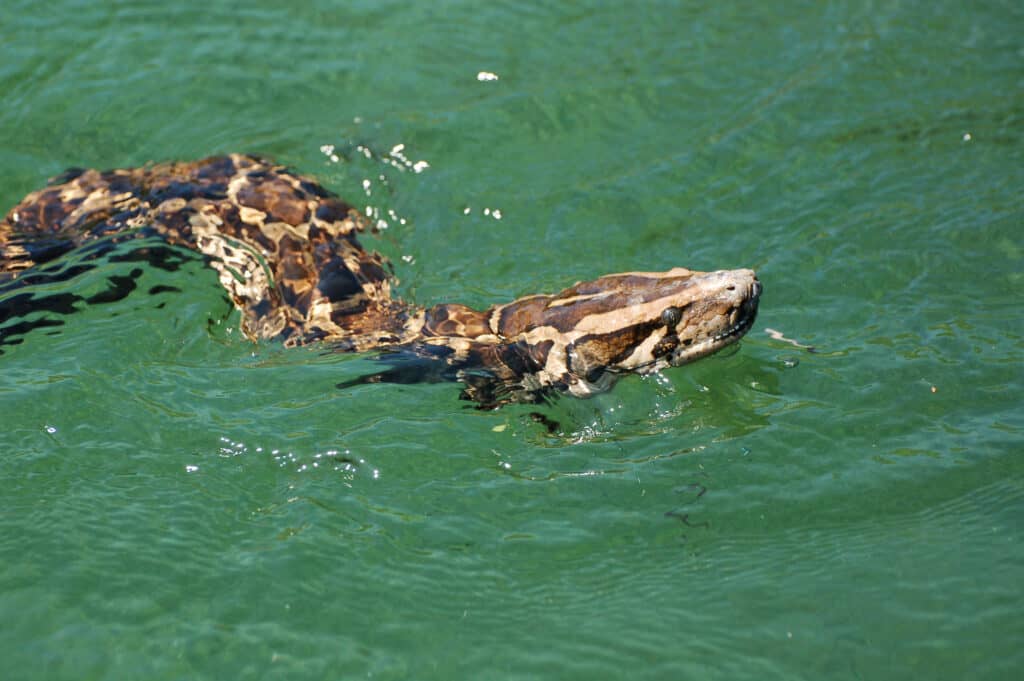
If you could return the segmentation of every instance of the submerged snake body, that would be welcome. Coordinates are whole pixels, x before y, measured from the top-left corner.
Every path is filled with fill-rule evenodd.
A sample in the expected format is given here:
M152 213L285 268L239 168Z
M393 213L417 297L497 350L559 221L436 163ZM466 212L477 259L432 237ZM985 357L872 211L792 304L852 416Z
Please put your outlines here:
M0 292L31 280L31 273L69 251L95 247L95 258L124 240L155 238L204 254L242 317L241 330L250 339L281 339L287 346L322 341L344 351L378 350L393 367L359 382L454 379L464 383L464 396L488 407L512 401L534 401L549 391L584 396L609 388L620 373L650 373L706 356L742 337L753 323L761 288L752 270L732 270L704 273L677 268L664 272L637 272L609 275L575 285L555 295L530 296L480 311L455 303L423 308L392 298L390 266L379 254L364 250L356 238L368 225L358 212L315 182L270 161L236 153L202 160L105 171L71 169L43 189L28 195L0 221Z

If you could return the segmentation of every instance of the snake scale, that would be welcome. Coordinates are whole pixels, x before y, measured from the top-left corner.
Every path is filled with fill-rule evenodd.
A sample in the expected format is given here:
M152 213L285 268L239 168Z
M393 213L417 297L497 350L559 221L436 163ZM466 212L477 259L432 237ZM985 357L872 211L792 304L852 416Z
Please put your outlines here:
M0 338L21 334L46 321L24 322L29 312L73 312L80 297L68 293L59 299L29 290L32 282L71 276L60 258L75 250L80 269L131 239L150 239L199 252L218 273L220 281L241 316L241 330L250 340L277 339L289 347L319 342L339 351L377 351L390 368L352 383L451 380L463 383L462 396L488 409L510 402L533 402L557 392L583 397L608 389L622 374L645 374L700 359L740 339L754 323L762 285L750 269L698 272L678 267L667 271L615 273L576 284L554 295L533 295L480 310L454 303L423 308L393 297L391 266L381 255L363 249L357 236L371 227L360 212L312 180L270 160L251 155L231 154L189 162L172 162L106 171L71 169L14 206L0 222Z

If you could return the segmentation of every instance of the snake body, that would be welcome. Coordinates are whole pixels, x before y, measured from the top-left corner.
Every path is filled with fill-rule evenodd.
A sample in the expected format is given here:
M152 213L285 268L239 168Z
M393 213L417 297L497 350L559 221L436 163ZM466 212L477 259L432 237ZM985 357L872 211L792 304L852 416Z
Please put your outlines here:
M608 389L622 373L647 373L697 360L741 338L753 324L762 287L751 269L698 272L678 267L664 272L627 272L578 283L556 294L529 296L481 310L454 303L424 308L393 297L391 266L381 255L363 248L357 237L370 226L357 210L312 180L270 160L250 155L233 154L189 162L175 162L104 171L71 169L21 200L0 222L0 325L46 298L20 289L70 252L87 250L98 258L114 246L134 239L151 239L201 253L218 273L220 281L241 316L241 331L252 340L276 339L291 347L319 341L341 351L379 351L392 367L359 382L452 379L463 383L463 396L489 408L513 401L532 402L551 392L585 396ZM0 326L0 337L24 330L24 323ZM52 301L35 308L52 311Z

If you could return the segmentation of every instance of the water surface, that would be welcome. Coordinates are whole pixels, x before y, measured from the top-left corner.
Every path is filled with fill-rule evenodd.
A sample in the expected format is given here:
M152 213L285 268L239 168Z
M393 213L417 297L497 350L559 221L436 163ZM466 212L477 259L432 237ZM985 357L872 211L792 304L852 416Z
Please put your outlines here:
M16 3L4 12L0 66L0 202L4 210L68 166L113 167L234 151L269 154L317 178L388 224L373 246L394 260L401 294L425 305L450 300L480 306L615 271L755 267L766 287L758 323L739 349L651 379L631 378L593 401L563 400L545 410L562 428L551 435L521 406L483 413L467 407L452 384L333 386L373 368L370 358L245 342L212 272L190 260L174 272L145 269L137 295L63 316L64 325L34 330L0 356L0 618L0 668L5 678L749 679L1008 679L1021 665L1024 498L1021 299L1024 207L1023 11L1014 3L897 3L586 4L318 2L299 7L253 0L245 3ZM81 277L36 292L95 292L137 265L111 261ZM770 336L766 328L817 349L814 353ZM158 284L184 290L146 296Z

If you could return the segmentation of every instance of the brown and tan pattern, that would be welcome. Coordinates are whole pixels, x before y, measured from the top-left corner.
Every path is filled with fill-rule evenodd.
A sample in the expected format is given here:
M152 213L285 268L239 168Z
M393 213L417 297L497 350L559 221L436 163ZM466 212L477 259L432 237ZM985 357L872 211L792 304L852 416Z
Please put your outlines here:
M464 395L488 407L512 401L534 401L550 391L586 396L609 388L620 374L653 372L704 357L742 337L754 322L761 286L750 269L702 273L679 268L664 272L634 272L610 275L576 285L554 295L531 296L481 311L453 303L423 309L392 298L390 266L379 254L363 250L356 236L368 226L358 212L315 182L270 161L247 155L232 154L188 163L170 163L108 171L70 170L40 191L29 194L0 221L0 283L11 282L70 251L90 245L154 237L204 254L242 316L242 331L251 339L280 339L288 346L320 341L346 351L379 350L395 367L357 382L452 379L465 383Z

